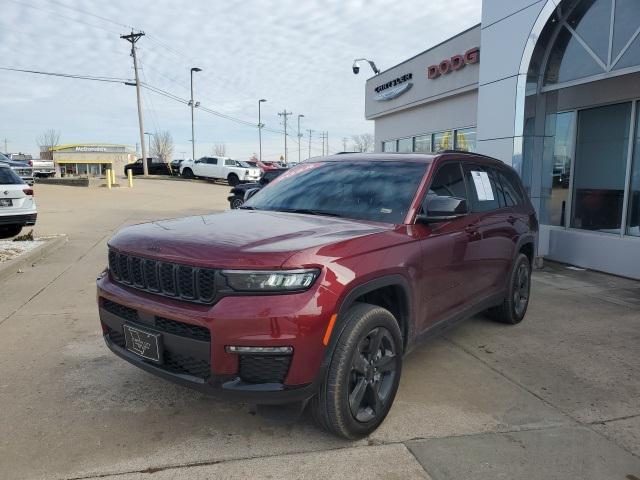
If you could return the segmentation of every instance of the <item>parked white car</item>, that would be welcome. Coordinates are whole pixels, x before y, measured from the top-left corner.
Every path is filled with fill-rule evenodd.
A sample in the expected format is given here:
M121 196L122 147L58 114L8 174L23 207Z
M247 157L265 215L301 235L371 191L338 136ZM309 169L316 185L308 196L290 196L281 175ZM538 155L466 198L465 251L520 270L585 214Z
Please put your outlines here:
M37 216L37 211L33 188L28 185L7 165L0 163L0 238L6 238L18 235L24 226L35 225Z
M258 181L262 172L258 167L254 167L245 162L236 160L226 157L203 157L194 161L190 159L183 161L180 167L180 174L186 178L194 178L198 177L212 179L226 179L230 186L235 186L241 183Z

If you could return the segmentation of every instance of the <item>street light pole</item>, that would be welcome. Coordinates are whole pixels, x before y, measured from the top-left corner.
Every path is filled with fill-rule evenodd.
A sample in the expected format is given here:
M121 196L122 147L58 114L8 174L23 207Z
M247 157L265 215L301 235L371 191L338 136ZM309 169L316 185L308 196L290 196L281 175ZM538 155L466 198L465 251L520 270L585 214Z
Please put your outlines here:
M300 131L300 119L305 116L303 114L299 114L297 117L297 128L298 148L298 163L302 162L301 161L301 141L302 135Z
M262 147L261 134L261 130L263 126L261 122L261 103L268 101L265 99L260 99L258 102L258 119L259 141L259 159L261 163L262 161Z
M191 127L192 133L191 137L192 149L192 160L195 160L195 145L194 122L194 110L195 106L194 102L193 85L193 73L202 71L203 70L197 67L193 67L190 71L190 85L191 97L190 101L191 113Z

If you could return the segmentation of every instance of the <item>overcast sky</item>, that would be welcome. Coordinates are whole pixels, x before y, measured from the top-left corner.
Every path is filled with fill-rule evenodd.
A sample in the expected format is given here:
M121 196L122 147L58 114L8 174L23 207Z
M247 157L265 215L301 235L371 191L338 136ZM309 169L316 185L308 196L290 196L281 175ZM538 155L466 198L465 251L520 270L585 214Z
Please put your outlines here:
M1 0L0 31L0 66L66 73L132 78L133 72L128 43L118 37L131 26L148 34L138 42L142 81L186 99L189 95L189 69L194 66L204 69L195 75L195 98L208 108L257 124L257 99L266 98L262 116L267 128L282 129L279 111L292 110L291 125L295 130L297 115L303 113L302 128L329 132L331 151L342 150L342 137L373 131L373 123L364 120L364 82L372 73L364 67L356 77L350 69L354 57L370 57L384 70L473 25L480 21L481 0L350 1L252 0L239 1L199 0L182 1L112 0ZM45 129L54 128L61 132L61 143L109 142L133 145L139 143L134 87L122 85L0 71L0 151L6 137L9 151L37 152L35 137ZM196 157L211 153L214 143L225 142L228 155L243 159L258 151L257 129L196 111ZM169 130L176 144L176 159L190 154L190 128L189 107L149 91L143 91L145 131ZM283 135L263 131L263 157L273 160L284 152ZM289 141L289 154L297 158L297 144ZM317 132L313 142L314 153L321 151Z

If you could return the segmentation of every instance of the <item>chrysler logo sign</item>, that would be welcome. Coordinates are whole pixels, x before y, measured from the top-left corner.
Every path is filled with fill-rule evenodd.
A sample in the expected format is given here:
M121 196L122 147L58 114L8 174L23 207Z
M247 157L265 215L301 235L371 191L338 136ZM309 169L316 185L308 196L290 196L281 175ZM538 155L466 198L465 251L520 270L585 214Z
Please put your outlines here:
M375 88L374 100L379 101L385 101L393 99L408 91L413 85L410 81L412 78L412 73L408 73L381 85Z
M442 60L439 64L430 66L428 68L428 79L434 79L442 75L445 75L453 71L459 70L465 67L466 65L479 63L480 55L480 50L478 46L469 50L462 55L455 55L448 59Z

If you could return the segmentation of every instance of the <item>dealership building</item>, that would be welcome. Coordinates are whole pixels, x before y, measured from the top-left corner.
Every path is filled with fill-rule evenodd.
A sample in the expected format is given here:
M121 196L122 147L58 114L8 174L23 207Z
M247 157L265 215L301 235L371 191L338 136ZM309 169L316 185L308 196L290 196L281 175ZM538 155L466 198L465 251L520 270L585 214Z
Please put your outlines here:
M640 0L483 0L481 23L369 79L366 85L365 117L375 123L376 151L401 152L431 152L447 149L474 151L495 157L514 167L521 176L540 219L539 256L575 265L640 279Z
M87 176L91 177L104 175L105 170L109 169L113 169L120 174L124 171L124 166L136 160L135 151L130 147L126 145L122 145L103 143L96 144L73 144L61 145L53 148L52 153L53 160L59 175L70 176Z

